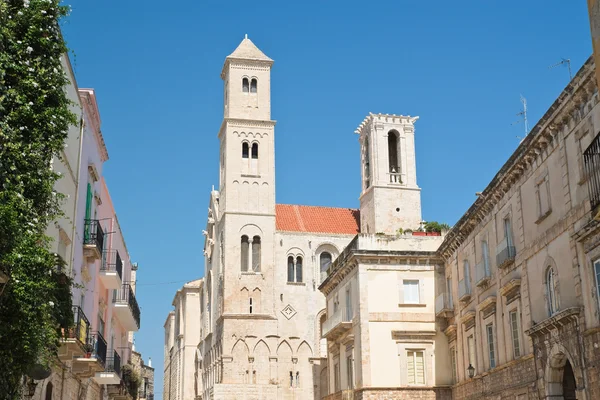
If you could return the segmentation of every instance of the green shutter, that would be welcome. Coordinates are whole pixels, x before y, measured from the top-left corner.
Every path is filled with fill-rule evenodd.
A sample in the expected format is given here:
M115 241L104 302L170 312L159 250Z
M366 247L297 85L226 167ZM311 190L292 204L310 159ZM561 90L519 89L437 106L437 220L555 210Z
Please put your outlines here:
M84 242L86 243L89 241L90 237L90 225L87 221L91 218L92 204L92 187L90 183L89 184L88 182L87 187L86 208L84 226Z
M92 204L92 196L93 196L92 192L92 188L90 183L88 183L87 186L86 211L85 218L87 220L91 218Z

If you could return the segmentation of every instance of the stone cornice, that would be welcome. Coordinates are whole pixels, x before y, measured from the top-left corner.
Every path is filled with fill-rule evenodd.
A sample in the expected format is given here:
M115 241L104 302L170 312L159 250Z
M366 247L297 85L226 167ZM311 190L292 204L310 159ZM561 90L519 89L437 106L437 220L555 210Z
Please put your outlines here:
M94 89L79 89L78 91L80 100L82 104L86 114L89 118L88 122L93 133L94 139L96 140L101 158L103 162L107 161L109 158L107 150L100 127L102 126Z
M541 322L536 324L531 328L525 332L529 336L534 336L547 333L560 327L566 325L575 320L577 320L580 312L580 307L572 307L561 311L555 314L551 317Z
M398 123L407 125L408 130L415 129L411 126L420 118L417 116L413 117L409 116L390 114L376 114L370 113L360 124L354 132L362 137L363 129L373 122L392 123Z
M234 128L261 128L266 129L273 128L276 124L276 120L253 120L249 119L229 118L224 118L221 125L219 130L218 137L221 137L225 130L224 128L227 126Z
M262 68L270 69L274 62L273 60L263 60L247 59L232 57L227 57L224 63L221 73L221 79L225 79L226 74L226 70L229 65L241 66L245 66L250 67L254 66Z
M449 259L475 228L494 208L505 196L530 167L536 159L555 139L584 103L588 101L596 89L593 57L590 57L544 115L525 138L478 198L448 233L438 251L444 259Z

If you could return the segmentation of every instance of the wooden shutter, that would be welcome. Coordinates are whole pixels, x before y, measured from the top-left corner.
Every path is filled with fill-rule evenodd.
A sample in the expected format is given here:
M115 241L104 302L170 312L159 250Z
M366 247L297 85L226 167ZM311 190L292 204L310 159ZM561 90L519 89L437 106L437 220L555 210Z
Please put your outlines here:
M416 383L415 376L415 356L414 351L408 351L407 354L407 376L408 384L414 384Z

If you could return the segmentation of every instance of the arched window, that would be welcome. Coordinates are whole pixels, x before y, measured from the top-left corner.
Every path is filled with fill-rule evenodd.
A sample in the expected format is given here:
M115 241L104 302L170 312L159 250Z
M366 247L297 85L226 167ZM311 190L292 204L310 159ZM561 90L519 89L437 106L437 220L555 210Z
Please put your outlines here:
M249 156L249 145L247 142L243 142L242 145L242 158L248 158Z
M255 272L260 272L261 268L261 240L259 236L255 236L253 237L252 246L252 270Z
M252 159L258 159L258 143L253 143L252 146L251 151L251 155Z
M389 162L390 182L395 183L400 182L399 176L398 151L398 134L394 131L390 131L388 134L388 154Z
M302 269L302 261L303 261L301 256L298 256L296 259L296 282L302 282L303 280L303 275L302 277L303 272Z
M553 267L549 267L547 271L546 280L546 287L548 306L549 315L551 316L558 311L559 306L558 304L558 300L556 292L556 274Z
M287 281L290 282L294 282L294 258L293 256L289 256L288 259L287 264L288 262L287 269L288 267Z
M248 236L244 235L241 238L241 271L247 271L248 269L248 258L249 244L249 240Z
M257 93L257 79L254 79L254 77L251 81L250 92L253 93Z
M53 384L50 382L49 382L46 387L45 400L52 400L53 392Z
M243 78L242 83L242 88L244 93L248 93L249 91L249 83L248 78Z
M332 262L332 255L328 252L322 252L320 256L320 274L321 282L323 282L327 277L328 272L327 272Z

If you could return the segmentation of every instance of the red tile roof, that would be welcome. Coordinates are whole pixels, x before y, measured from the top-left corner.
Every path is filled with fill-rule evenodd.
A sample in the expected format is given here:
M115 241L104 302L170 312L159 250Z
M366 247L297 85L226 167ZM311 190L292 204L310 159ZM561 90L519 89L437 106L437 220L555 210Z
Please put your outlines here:
M344 234L356 234L360 232L360 215L359 210L355 209L296 205L276 204L276 229L280 231Z

